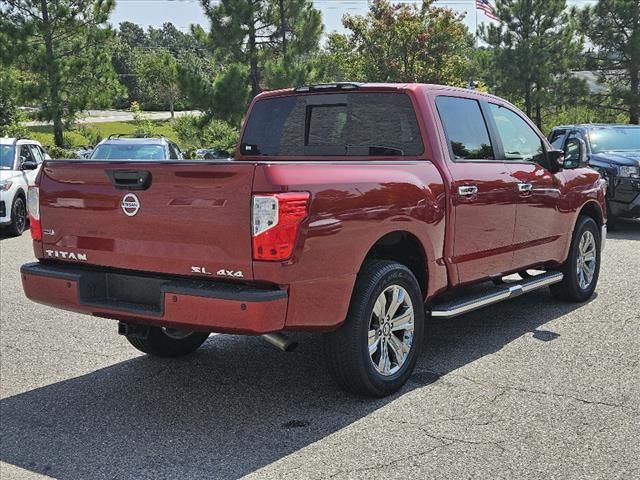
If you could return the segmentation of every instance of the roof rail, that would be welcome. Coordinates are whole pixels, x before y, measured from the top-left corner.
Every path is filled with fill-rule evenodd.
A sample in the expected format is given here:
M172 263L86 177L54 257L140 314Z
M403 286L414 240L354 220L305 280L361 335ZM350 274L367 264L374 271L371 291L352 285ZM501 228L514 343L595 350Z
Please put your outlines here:
M115 134L111 134L106 138L109 139L114 139L126 137L127 138L164 138L164 135L155 135L144 133L145 134L129 133L113 133Z
M329 83L315 84L300 86L295 88L294 91L299 92L326 91L329 90L350 90L357 89L364 84L361 82L336 82L334 83Z

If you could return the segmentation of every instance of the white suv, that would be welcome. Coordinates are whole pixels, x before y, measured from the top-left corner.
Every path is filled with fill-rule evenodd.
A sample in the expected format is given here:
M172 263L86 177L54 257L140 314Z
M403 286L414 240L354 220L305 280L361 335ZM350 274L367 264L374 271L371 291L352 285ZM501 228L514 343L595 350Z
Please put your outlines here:
M42 162L49 157L39 143L31 140L10 138L0 138L0 226L7 225L11 234L16 235L22 234L27 224L26 202L29 185L33 185Z

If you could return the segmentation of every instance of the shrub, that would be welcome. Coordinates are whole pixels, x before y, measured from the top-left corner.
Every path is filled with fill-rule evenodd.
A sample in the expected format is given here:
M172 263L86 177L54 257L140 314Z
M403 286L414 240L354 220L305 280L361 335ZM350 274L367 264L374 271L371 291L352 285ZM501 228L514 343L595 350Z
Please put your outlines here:
M221 120L212 119L208 121L200 117L193 115L186 115L172 120L172 127L175 132L184 151L190 151L199 148L205 148L230 151L234 149L238 139L239 134L239 130L235 127Z
M71 159L76 158L76 154L73 151L55 146L54 144L50 146L45 146L45 149L50 156L54 159Z
M130 110L133 115L133 123L135 127L135 134L140 136L151 135L153 132L153 123L148 119L144 117L142 110L139 103L134 101L131 105Z

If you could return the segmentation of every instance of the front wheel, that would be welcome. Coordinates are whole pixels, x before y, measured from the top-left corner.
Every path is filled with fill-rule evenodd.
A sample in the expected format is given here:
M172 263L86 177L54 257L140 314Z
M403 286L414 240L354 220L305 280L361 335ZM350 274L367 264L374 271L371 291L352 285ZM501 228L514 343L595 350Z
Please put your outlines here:
M331 373L341 387L354 393L378 397L389 395L399 389L407 381L413 370L422 346L424 323L424 309L421 291L416 278L408 268L396 262L376 260L366 262L358 275L346 321L337 331L326 334L324 340L325 355Z
M185 331L168 328L152 327L148 327L147 334L143 336L139 335L127 335L126 337L130 344L140 351L147 354L160 357L177 357L186 355L195 351L205 342L210 333L203 332Z
M584 302L592 296L596 287L599 275L601 256L601 245L600 230L597 224L592 218L580 216L576 224L568 257L561 270L565 274L562 282L550 286L551 293L558 299L577 302Z

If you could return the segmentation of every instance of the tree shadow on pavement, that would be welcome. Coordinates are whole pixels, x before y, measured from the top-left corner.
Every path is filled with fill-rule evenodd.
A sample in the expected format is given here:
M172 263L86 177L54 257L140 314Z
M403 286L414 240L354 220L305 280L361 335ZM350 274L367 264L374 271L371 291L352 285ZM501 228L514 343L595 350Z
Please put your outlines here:
M163 360L142 356L78 377L13 396L0 401L1 434L1 460L28 470L60 479L97 478L139 479L182 478L231 479L241 477L328 436L413 390L423 388L460 367L499 350L514 340L575 309L580 305L556 302L545 290L451 320L428 322L423 354L409 383L396 395L383 399L358 398L339 391L326 372L319 335L299 335L300 348L291 354L281 353L256 338L229 336L212 336L200 351L187 358L175 360ZM554 332L544 332L550 340Z

